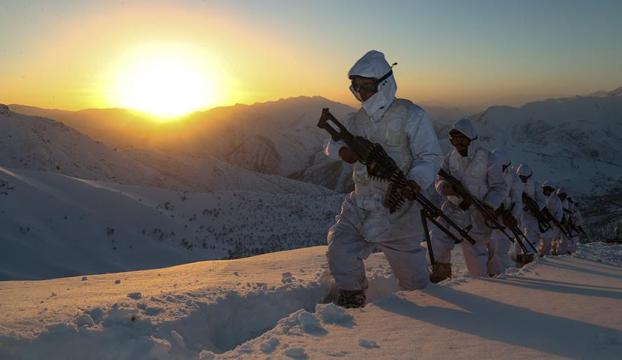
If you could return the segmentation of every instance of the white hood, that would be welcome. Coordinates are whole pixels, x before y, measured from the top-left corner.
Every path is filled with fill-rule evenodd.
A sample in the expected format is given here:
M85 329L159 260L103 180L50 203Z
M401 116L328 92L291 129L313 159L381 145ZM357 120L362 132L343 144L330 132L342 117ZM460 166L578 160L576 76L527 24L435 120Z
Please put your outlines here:
M547 180L543 182L541 186L542 188L546 187L550 187L554 189L557 189L557 187L552 181L548 180Z
M477 138L477 134L470 120L466 118L462 118L454 123L454 125L450 128L449 133L453 130L457 131L461 133L469 139L472 140L467 150L467 157L472 157L475 153L478 147Z
M348 77L357 76L379 79L391 71L391 67L385 58L384 54L376 50L372 50L368 52L354 64L348 73ZM384 113L395 98L397 86L393 75L378 84L378 92L362 103L362 106L369 116L375 119L381 118Z
M495 156L499 163L503 166L508 166L511 164L511 160L508 151L502 148L495 148L492 152Z
M477 139L477 134L470 120L466 118L462 118L454 123L454 124L450 129L449 131L455 130L458 131L464 135L472 141Z
M521 176L525 176L528 177L532 175L532 171L528 165L523 163L522 163L518 166L517 171L517 175Z

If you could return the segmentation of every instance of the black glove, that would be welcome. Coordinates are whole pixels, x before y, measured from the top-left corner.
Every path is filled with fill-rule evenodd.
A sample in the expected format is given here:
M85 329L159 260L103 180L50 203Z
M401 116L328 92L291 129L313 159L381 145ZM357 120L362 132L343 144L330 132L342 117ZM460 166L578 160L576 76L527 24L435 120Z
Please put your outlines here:
M471 201L465 199L459 204L459 208L464 211L465 211L472 205Z

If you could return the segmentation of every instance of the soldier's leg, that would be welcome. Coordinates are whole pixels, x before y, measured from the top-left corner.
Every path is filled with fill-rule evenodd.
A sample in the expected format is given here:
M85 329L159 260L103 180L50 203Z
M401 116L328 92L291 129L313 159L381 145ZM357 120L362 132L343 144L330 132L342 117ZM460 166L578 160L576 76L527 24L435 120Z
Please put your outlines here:
M554 240L559 237L559 230L552 228L554 229L549 229L540 236L540 237L542 241L542 246L540 249L540 256L549 255L551 254L551 250L553 246L553 240Z
M443 280L451 276L451 252L455 245L455 241L442 230L435 225L430 226L430 236L433 250L436 261L431 275L430 280L435 283ZM441 208L447 217L449 217L455 224L463 229L467 229L467 226L470 225L470 214L457 208L456 206L446 202ZM444 228L455 234L457 232L442 219L438 221Z
M455 242L441 230L435 226L432 226L430 233L430 239L435 259L435 263L432 268L432 272L430 275L430 281L436 283L451 277L451 250L454 248ZM441 224L446 225L444 221L441 221Z
M541 242L541 246L539 250L540 252L540 256L543 256L550 255L553 241L553 239L549 237L542 237Z
M484 235L472 233L471 236L476 242L474 245L467 241L463 241L461 244L466 266L469 272L473 276L487 276L487 265L488 257L487 253L488 239L490 235Z
M378 242L378 247L382 250L391 266L393 272L398 281L399 287L404 290L411 290L425 288L429 282L429 275L427 267L426 249L419 244L421 239L411 236L385 241Z
M575 236L573 236L570 242L568 251L572 254L576 252L577 249L577 245L580 239L581 238L577 235Z
M430 225L430 239L432 246L433 251L436 262L441 263L451 263L451 250L453 250L455 243L453 239L448 236L441 230L434 225ZM445 222L441 220L440 223L447 228L448 228Z
M511 244L510 240L499 231L493 230L491 233L490 239L488 243L488 261L487 266L489 275L497 275L503 273L510 264L509 252Z
M557 237L559 239L558 254L559 255L566 255L568 251L569 245L569 238L566 236L560 233Z
M366 284L364 264L363 260L369 253L368 249L370 245L363 238L355 227L347 217L339 215L336 223L329 229L327 237L328 246L327 255L329 269L335 280L338 290L363 290Z
M559 255L560 243L559 239L553 239L552 244L551 255L555 255L553 256Z
M526 215L523 218L522 230L529 242L533 247L537 249L538 243L540 239L540 231L537 220L530 216ZM520 252L519 245L515 243L515 247L518 255ZM533 250L529 244L524 245L531 251Z

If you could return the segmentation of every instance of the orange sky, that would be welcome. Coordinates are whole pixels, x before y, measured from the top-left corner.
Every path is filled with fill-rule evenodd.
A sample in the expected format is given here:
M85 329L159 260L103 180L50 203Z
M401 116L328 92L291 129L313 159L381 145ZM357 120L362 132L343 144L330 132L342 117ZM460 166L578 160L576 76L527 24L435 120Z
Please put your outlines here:
M73 109L127 106L119 94L121 79L133 78L130 70L163 54L174 53L195 63L197 75L211 91L199 107L247 103L301 95L318 95L354 105L346 75L351 64L367 50L374 48L386 52L389 61L398 61L395 71L399 95L417 101L454 106L493 104L515 104L542 97L575 95L622 85L622 77L614 64L621 47L600 36L600 43L573 42L564 38L568 32L561 21L557 27L543 22L550 19L521 20L503 18L508 9L478 8L479 4L463 9L436 8L426 2L405 5L398 1L393 6L415 7L419 12L393 12L384 16L370 5L353 12L351 3L340 3L331 8L330 2L316 6L305 4L284 5L278 2L202 2L189 0L180 2L160 1L145 2L89 1L79 2L11 1L0 5L0 44L4 44L0 59L0 101L52 108ZM489 29L472 19L460 17L460 11L498 11L499 29ZM603 32L619 25L596 17L594 21L600 20ZM542 39L522 34L533 27L542 32ZM176 96L189 98L186 89L171 89ZM420 13L427 15L416 21L404 17ZM578 8L582 19L591 15ZM590 26L574 22L574 28ZM451 14L448 19L434 14ZM145 91L158 87L150 83Z

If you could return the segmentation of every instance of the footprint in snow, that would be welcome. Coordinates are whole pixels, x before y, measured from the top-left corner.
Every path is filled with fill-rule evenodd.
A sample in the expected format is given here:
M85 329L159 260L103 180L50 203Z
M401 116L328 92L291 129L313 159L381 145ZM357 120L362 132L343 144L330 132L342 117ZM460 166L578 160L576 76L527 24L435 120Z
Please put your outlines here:
M366 339L359 339L359 343L358 341L359 346L369 349L377 348L381 348L380 347L375 341Z
M309 358L307 354L305 352L303 348L288 348L284 353L285 356L295 359L307 359Z

